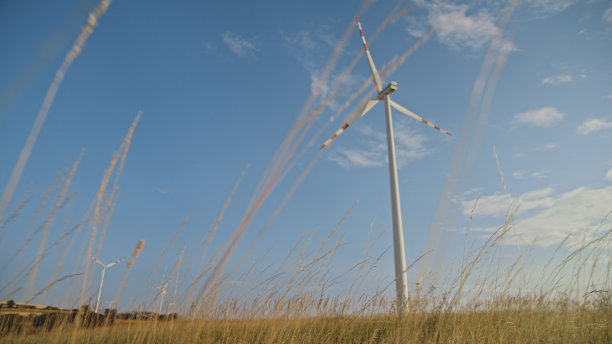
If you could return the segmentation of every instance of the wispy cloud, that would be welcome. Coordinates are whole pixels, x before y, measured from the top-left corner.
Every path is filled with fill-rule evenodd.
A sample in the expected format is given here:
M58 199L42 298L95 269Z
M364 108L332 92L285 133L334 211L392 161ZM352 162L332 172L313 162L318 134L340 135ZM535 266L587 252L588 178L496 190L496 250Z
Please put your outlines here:
M606 174L606 179L610 181L612 181L612 167Z
M572 75L568 74L562 74L560 75L559 75L547 77L542 80L542 84L555 85L559 85L565 83L569 83L573 81L573 79Z
M261 49L255 45L255 40L250 41L235 33L227 31L222 34L222 40L226 47L232 52L240 56L244 56L248 54L257 52Z
M553 195L554 191L551 187L526 193L516 198L498 194L482 197L479 201L476 213L481 217L501 219L506 213L510 200L514 201L513 206L521 205L510 231L506 236L507 242L529 245L533 243L538 246L546 247L561 243L569 234L570 238L565 245L573 245L583 239L585 233L596 234L594 231L608 212L612 203L612 185L598 189L593 189L582 187L557 195ZM467 201L464 205L464 214L469 213L474 201ZM486 227L478 229L484 231L493 231L497 227ZM606 219L604 225L612 223L612 219Z
M204 46L205 50L206 53L209 54L215 53L217 51L217 47L212 43L210 42L206 42Z
M533 172L532 172L530 176L536 178L540 178L540 179L548 177L548 175L553 171L549 170L541 170Z
M612 6L611 6L603 13L602 18L605 22L612 23Z
M321 75L323 67L318 62L313 52L318 46L317 42L320 42L317 36L313 36L310 30L304 30L294 34L283 32L285 31L280 31L280 35L288 48L293 51L296 58L307 72L309 76L311 84L311 93L322 99L325 97L330 89L329 80L321 80Z
M559 112L556 108L552 107L543 107L543 108L531 110L526 112L520 113L514 116L515 119L518 123L525 124L532 127L549 127L553 125L565 117L565 114Z
M167 192L166 190L157 186L155 186L151 189L154 191L161 194L166 194Z
M553 205L553 198L549 196L555 191L551 188L546 188L528 192L518 197L512 197L512 195L498 194L483 196L479 198L477 207L474 215L488 217L500 216L505 215L511 204L515 205L520 204L520 210L525 211L538 208L549 207ZM476 200L471 200L463 202L463 212L466 216L470 214Z
M610 93L609 95L608 93L607 99L612 99L612 93Z
M514 172L513 171L512 176L516 179L520 179L518 180L524 179L525 173L526 172L522 170L518 170Z
M555 14L563 11L578 1L576 0L527 0L530 5L538 10L547 14Z
M536 147L533 149L537 151L550 150L554 149L558 146L557 145L556 143L548 143L541 146Z
M326 67L320 60L323 50L327 50L331 47L335 48L339 42L331 37L328 26L320 25L315 28L308 28L296 33L288 33L281 30L279 33L286 46L293 54L307 72L311 85L311 91L313 95L317 96L319 101L323 101L337 82L342 81L342 87L351 87L357 84L361 84L363 79L352 74L344 75L332 73L325 78L321 78L324 72ZM333 109L337 106L334 101L328 105Z
M475 50L479 49L493 37L498 33L498 29L494 22L494 18L486 9L482 9L473 14L468 14L469 6L464 4L459 5L451 3L446 3L439 1L423 5L429 10L428 20L428 24L435 28L439 40L445 44L455 49L470 48ZM412 21L407 30L411 35L419 37L425 33L424 27L424 23Z
M521 180L526 178L527 177L536 178L540 179L547 178L552 171L548 169L544 169L546 170L540 170L529 173L528 171L522 170L518 170L512 173L512 176L516 179Z
M365 138L360 141L364 143L358 148L352 148L340 147L334 153L330 155L328 159L335 162L342 167L347 169L379 166L388 163L387 152L386 133L374 130L370 125L360 125L355 127L355 131L361 134ZM423 145L427 138L397 119L394 123L394 135L396 147L396 157L398 166L401 167L411 160L419 159L429 154L429 150Z
M598 131L612 128L612 115L607 117L595 118L590 118L577 127L577 133L582 135L586 135Z
M309 31L304 30L292 35L281 31L280 34L284 41L292 45L296 45L300 47L304 50L310 50L314 49L317 45L311 35Z
M321 79L322 71L314 62L310 61L304 61L303 65L307 72L308 72L311 84L311 92L315 95L322 99L326 97L331 88L331 83L334 81L329 78L323 80Z
M338 154L330 155L329 160L333 161L345 169L355 168L372 167L382 165L385 161L384 157L378 149L366 150L361 150L342 148L338 150Z

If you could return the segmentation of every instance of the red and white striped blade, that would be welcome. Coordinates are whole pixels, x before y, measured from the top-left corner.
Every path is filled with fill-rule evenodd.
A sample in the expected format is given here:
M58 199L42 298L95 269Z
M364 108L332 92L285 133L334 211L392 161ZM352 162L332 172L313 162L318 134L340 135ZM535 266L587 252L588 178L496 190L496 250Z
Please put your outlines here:
M389 99L391 106L392 106L399 111L425 124L449 136L452 136L452 134L443 129L442 129L433 123L426 120L400 105L390 99Z
M377 92L381 93L382 87L380 77L378 72L375 66L367 45L366 39L365 39L361 25L358 17L356 17L358 26L363 44L364 48L368 61L372 76Z
M378 98L368 101L360 110L352 114L342 126L320 147L320 150L326 147L336 138L342 133L353 123L358 119L365 115L375 104L379 102Z

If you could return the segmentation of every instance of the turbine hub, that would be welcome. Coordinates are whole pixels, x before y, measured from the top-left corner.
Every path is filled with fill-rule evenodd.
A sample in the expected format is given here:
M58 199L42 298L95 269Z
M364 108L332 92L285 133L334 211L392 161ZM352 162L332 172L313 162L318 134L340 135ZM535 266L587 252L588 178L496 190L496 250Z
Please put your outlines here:
M378 95L377 99L382 100L386 95L390 95L392 93L397 90L397 82L391 81Z

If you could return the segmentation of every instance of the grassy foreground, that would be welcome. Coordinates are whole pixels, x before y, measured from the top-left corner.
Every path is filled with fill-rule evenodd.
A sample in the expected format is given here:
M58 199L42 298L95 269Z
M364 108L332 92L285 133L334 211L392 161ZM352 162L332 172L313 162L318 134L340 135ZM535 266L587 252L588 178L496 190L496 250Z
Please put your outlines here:
M193 321L181 320L173 322L118 322L114 325L102 328L78 330L66 328L26 335L12 334L0 339L2 343L18 342L23 343L428 343L432 342L449 343L481 343L486 342L533 343L612 343L612 308L608 302L596 308L561 309L546 311L530 309L499 311L455 313L408 314L402 317L395 316L345 317L298 319Z

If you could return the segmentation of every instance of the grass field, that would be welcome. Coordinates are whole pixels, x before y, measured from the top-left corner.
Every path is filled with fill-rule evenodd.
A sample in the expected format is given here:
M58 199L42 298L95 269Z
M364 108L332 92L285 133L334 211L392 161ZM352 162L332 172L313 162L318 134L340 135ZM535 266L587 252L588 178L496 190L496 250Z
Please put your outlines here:
M535 285L541 287L539 293L527 292L522 293L499 287L511 285L516 272L524 267L525 255L505 266L501 266L496 248L501 245L506 226L502 226L482 247L473 248L467 252L449 287L440 292L433 287L410 298L407 312L400 314L396 312L394 299L388 295L361 296L342 294L333 297L315 296L311 293L291 294L278 290L252 298L240 297L202 302L220 291L210 292L200 300L201 309L190 314L185 308L178 319L162 320L117 320L111 325L83 329L69 321L59 322L49 330L29 327L20 331L10 331L0 336L0 342L41 343L450 343L480 343L484 342L537 343L608 343L612 341L612 299L608 289L592 289L593 284L610 287L609 274L600 272L591 262L603 260L609 252L605 248L609 243L611 231L559 258L560 263L553 266L548 264L541 269ZM296 268L293 280L304 282L320 266L312 265L307 270ZM484 275L471 274L476 271L490 271L493 265L504 272ZM326 255L319 255L312 260L321 262ZM577 283L567 283L568 277ZM477 286L467 287L467 281ZM39 308L31 312L42 312Z
M181 321L161 323L140 321L136 322L118 322L111 327L83 330L74 330L69 327L48 332L25 335L14 334L3 337L0 342L47 343L267 343L438 343L482 343L487 342L508 343L609 343L612 339L612 309L608 303L595 308L575 308L544 311L530 308L511 311L489 311L460 313L408 314L402 317L395 316L347 317L261 320Z

